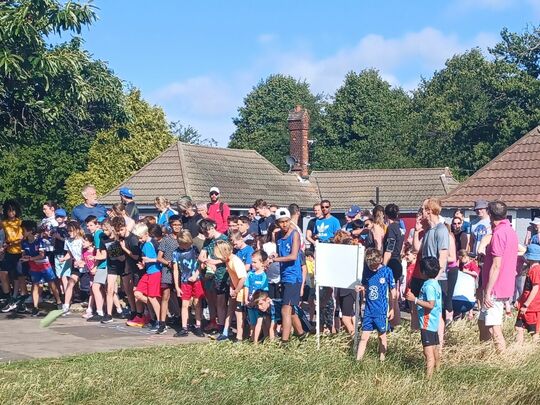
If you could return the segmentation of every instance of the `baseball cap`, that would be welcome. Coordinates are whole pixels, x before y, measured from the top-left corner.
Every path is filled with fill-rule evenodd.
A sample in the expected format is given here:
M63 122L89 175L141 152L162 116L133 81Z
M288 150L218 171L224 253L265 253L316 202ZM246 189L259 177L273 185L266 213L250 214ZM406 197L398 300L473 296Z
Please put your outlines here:
M210 192L211 193L216 192L214 193L220 194L220 191L218 187L211 187Z
M540 217L535 217L533 221L530 222L531 225L536 225L540 224Z
M534 244L529 244L526 251L524 255L524 258L528 260L540 261L540 245Z
M487 209L488 207L488 202L485 200L477 200L476 202L475 200L474 210L483 209Z
M64 208L59 208L55 210L55 217L67 217L67 213Z
M346 216L352 218L359 214L361 212L361 208L357 205L352 205L346 213Z
M278 209L275 214L276 221L278 221L285 218L290 219L291 217L291 215L288 209L283 207L282 208L278 208Z
M133 192L130 188L126 187L122 187L121 189L120 187L119 193L120 195L128 198L132 198L134 197L134 193Z

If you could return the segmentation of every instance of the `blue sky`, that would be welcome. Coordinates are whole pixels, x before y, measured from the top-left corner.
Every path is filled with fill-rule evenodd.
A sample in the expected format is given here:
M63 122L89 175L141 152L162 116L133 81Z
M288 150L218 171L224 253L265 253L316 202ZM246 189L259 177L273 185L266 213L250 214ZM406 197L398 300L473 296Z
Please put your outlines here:
M309 82L315 93L331 94L339 87L348 71L375 67L392 85L413 89L421 78L431 76L434 71L443 67L446 58L476 46L484 49L498 41L498 34L503 27L520 32L529 24L537 24L540 19L540 0L488 0L408 1L386 0L377 2L367 1L250 1L96 0L93 4L98 7L99 20L83 35L85 46L96 58L106 61L116 74L128 83L140 88L147 100L164 108L168 118L194 127L205 137L215 138L221 146L225 146L234 128L232 120L247 93L262 79L273 73L284 73Z

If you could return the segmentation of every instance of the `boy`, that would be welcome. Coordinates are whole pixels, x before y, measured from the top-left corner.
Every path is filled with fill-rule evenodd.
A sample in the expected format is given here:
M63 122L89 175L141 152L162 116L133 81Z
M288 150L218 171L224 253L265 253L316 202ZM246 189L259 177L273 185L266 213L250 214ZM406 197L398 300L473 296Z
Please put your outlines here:
M253 334L253 340L254 344L258 344L261 332L270 339L270 341L274 340L275 335L274 330L277 323L281 321L281 312L279 306L280 304L276 305L276 302L271 299L266 291L259 290L254 292L250 302L250 307L254 310L257 317L255 323Z
M181 320L182 329L173 336L176 337L183 337L188 336L188 331L189 309L191 299L193 298L193 305L195 308L195 327L192 333L199 337L204 337L204 333L201 328L202 314L202 305L201 301L204 297L204 293L200 276L198 262L198 251L193 244L193 240L188 229L180 231L178 238L178 243L179 247L173 254L173 278L177 296L182 299Z
M59 308L61 308L62 304L55 281L56 278L48 258L45 251L45 247L42 239L36 237L37 231L37 224L33 221L22 221L22 225L24 238L22 242L22 247L23 253L20 262L27 263L30 271L30 276L32 283L32 297L33 303L32 316L37 316L39 313L39 300L42 290L43 283L47 283L49 288L53 295Z
M245 243L250 246L253 246L255 243L254 237L249 232L251 221L248 216L240 216L238 219L238 230L240 231Z
M420 327L423 351L426 361L426 378L431 378L434 370L438 370L440 364L439 343L439 333L438 335L439 324L442 320L442 293L440 285L435 279L439 273L440 269L439 259L433 257L423 257L420 262L420 271L427 279L422 286L419 294L417 298L410 290L406 293L406 299L416 305Z
M106 284L107 280L107 250L104 242L105 237L97 218L91 214L85 220L86 227L87 229L93 237L96 251L94 258L95 263L96 263L94 276L91 289L96 307L96 314L86 320L88 322L101 322L105 316L103 308L105 298L102 289Z
M234 231L238 231L239 227L238 220L238 216L234 215L230 215L228 219L227 218L228 230L229 235Z
M233 246L234 250L234 254L240 258L245 265L246 271L250 271L252 260L252 255L254 252L254 248L246 244L239 230L230 232L230 240Z
M131 232L137 236L141 245L141 262L137 265L141 270L144 269L145 273L138 282L135 293L136 307L136 315L133 319L126 322L127 326L137 327L142 328L145 323L143 316L144 306L149 303L152 307L156 315L160 313L160 304L159 300L161 296L161 275L160 266L157 261L157 251L151 239L148 228L144 223L137 223ZM162 326L159 322L158 329Z
M52 229L53 248L55 272L58 279L58 287L62 286L64 293L67 287L68 279L71 274L71 261L61 262L60 259L64 257L65 253L64 247L65 243L65 240L68 236L66 225L67 212L61 208L55 210L55 217L57 225L56 227Z
M517 333L516 342L520 346L523 342L525 329L533 335L533 340L538 342L540 330L538 326L540 318L540 294L538 294L540 287L540 245L534 244L528 244L526 252L524 256L529 267L523 291L515 306L519 311L516 322L515 327Z
M356 288L357 292L366 291L365 296L365 309L363 318L361 339L358 347L357 356L357 360L361 360L365 352L368 341L372 331L377 330L379 339L379 360L384 362L387 349L387 341L386 334L389 329L388 321L393 319L392 301L396 300L397 296L396 287L392 271L389 267L383 265L383 256L380 250L372 248L366 249L365 258L368 267L371 271L365 273L362 280L362 285Z
M244 303L247 308L248 322L250 326L251 336L253 339L254 331L258 317L258 309L247 306L253 297L253 294L257 291L264 291L268 292L269 289L267 276L265 272L265 265L268 258L267 253L262 250L258 250L252 254L251 261L251 266L252 270L248 272L244 286Z

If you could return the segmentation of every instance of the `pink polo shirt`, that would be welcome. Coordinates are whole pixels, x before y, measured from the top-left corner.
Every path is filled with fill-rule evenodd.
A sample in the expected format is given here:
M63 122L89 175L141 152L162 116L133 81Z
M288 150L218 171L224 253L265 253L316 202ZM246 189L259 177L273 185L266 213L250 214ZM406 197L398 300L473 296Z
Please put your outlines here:
M486 289L489 279L491 266L493 262L493 257L502 257L501 266L498 277L493 287L492 294L495 298L503 299L512 297L514 293L517 260L518 254L518 238L516 233L512 228L509 221L505 219L500 222L493 230L492 239L486 250L486 254L482 271L482 288Z

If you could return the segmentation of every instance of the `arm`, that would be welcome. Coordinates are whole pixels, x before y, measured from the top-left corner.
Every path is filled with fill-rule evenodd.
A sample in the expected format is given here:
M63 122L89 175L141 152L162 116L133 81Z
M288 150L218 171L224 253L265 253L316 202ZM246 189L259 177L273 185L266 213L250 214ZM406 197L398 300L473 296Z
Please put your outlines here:
M499 276L502 258L498 256L494 256L492 265L489 271L489 277L484 293L484 303L488 309L493 306L491 299L492 289Z
M262 329L263 317L259 317L257 320L254 330L253 338L253 342L254 344L258 344L259 337Z
M245 277L239 279L238 284L234 291L235 297L237 296L240 291L242 291L243 287L244 287L244 283L246 279Z
M127 254L130 258L134 260L138 260L139 256L134 254L133 253L126 245L125 240L121 240L123 241L120 241L120 245L125 254Z
M275 330L275 323L274 321L270 321L269 334L269 340L272 341L275 339L274 328Z
M276 257L274 258L274 262L284 262L293 261L297 259L299 251L300 245L300 240L298 232L295 232L293 239L293 245L291 251L291 252L288 256L280 257Z
M162 264L166 266L166 267L170 267L172 264L172 262L164 259L164 252L160 250L158 250L158 253L157 262Z
M417 305L429 310L433 309L435 305L435 300L431 300L425 301L417 299L413 293L409 290L406 295L407 300L412 302Z
M448 249L442 249L440 250L439 251L439 260L440 270L438 276L438 277L446 271L446 270L448 259L449 252Z
M532 302L536 296L540 288L540 287L537 283L536 285L533 285L528 298L527 299L521 306L520 310L523 314L524 313L526 312L528 307Z
M64 262L71 259L72 257L70 252L68 250L65 255L58 261L63 262Z
M303 296L304 288L305 288L305 284L307 277L307 265L303 265L302 268L302 277L301 290L300 295Z
M102 249L98 249L94 257L95 260L105 260L107 256L106 251L107 250Z
M173 264L173 278L175 287L177 294L178 297L182 297L180 296L182 295L179 281L179 270L178 265L175 261Z

